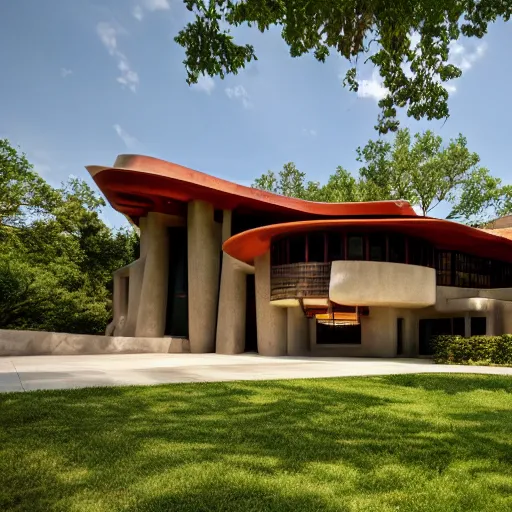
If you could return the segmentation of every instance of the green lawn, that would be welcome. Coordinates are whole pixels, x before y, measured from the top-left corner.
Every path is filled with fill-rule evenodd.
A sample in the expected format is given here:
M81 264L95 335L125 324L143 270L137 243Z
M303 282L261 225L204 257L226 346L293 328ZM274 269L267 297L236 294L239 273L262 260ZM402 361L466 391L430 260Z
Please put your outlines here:
M512 378L477 375L417 375L409 376L258 382L193 384L0 394L0 510L54 511L271 511L507 511L512 511Z

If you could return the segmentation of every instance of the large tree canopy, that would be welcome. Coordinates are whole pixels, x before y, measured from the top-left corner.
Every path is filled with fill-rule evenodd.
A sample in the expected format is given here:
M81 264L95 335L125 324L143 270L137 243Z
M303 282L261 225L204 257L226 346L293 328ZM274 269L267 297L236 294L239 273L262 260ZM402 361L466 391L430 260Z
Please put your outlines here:
M378 102L381 110L377 126L380 132L395 131L398 127L397 108L406 108L408 116L415 118L439 119L448 117L448 93L443 83L461 76L462 70L449 62L450 43L464 37L482 38L487 32L488 24L500 18L508 21L512 12L512 1L505 0L292 0L184 0L186 7L195 14L195 20L187 24L175 39L186 51L185 63L189 84L196 83L201 74L225 76L230 73L236 73L257 56L252 45L237 44L229 30L242 24L255 25L262 33L274 26L280 27L282 37L290 49L291 56L296 57L312 52L317 60L323 62L331 52L336 52L352 64L343 83L355 92L358 88L357 65L359 57L364 57L376 66L388 91L387 95Z
M475 153L468 150L466 139L461 135L444 145L441 137L429 131L411 136L409 129L400 129L392 142L382 140L370 141L362 148L357 148L357 159L361 166L356 177L339 165L323 186L316 182L306 181L306 173L299 171L293 163L287 163L277 175L270 170L254 181L254 187L285 195L316 201L335 202L346 202L403 199L418 207L423 215L427 215L441 202L448 202L452 208L448 217L472 224L481 224L493 218L512 213L512 185L503 185L500 178L491 176L489 170L478 165L481 158Z
M31 329L80 333L103 333L111 314L111 287L112 271L135 260L138 246L138 236L131 230L112 230L101 219L99 215L105 203L84 181L74 178L60 188L52 188L35 172L25 156L11 146L7 140L2 140L0 148L0 290L0 328Z

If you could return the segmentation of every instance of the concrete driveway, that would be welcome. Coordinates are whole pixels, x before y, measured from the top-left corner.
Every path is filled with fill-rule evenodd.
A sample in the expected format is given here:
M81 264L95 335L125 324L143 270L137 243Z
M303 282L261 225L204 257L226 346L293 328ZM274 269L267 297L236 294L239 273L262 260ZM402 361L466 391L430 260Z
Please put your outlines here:
M42 389L57 389L99 386L140 385L192 382L333 377L419 373L475 373L512 375L512 368L434 365L430 360L420 359L315 358L303 357L263 357L253 354L230 356L211 354L124 354L118 355L36 356L0 357L0 391L28 391Z

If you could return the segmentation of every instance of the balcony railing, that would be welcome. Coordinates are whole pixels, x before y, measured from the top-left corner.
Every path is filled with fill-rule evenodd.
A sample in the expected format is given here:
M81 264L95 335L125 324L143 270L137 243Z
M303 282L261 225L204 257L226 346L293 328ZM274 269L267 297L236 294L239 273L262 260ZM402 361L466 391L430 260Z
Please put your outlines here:
M321 298L328 298L329 294L329 289L331 269L331 263L322 263L313 262L309 263L300 263L271 266L271 300L302 298L310 297Z

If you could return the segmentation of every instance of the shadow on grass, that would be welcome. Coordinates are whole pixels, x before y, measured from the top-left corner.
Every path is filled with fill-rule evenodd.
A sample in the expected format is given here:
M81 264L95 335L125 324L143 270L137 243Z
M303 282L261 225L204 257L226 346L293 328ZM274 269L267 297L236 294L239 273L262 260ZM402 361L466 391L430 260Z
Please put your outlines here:
M510 392L512 379L504 377L439 375L407 375L396 377L171 385L150 387L84 389L71 391L48 391L0 396L0 510L58 510L74 508L89 510L280 510L345 510L344 500L367 499L385 500L406 499L422 481L425 485L459 465L469 464L476 475L488 470L488 461L502 477L512 478L509 437L512 433L512 403L502 391ZM479 403L470 411L474 392L484 390L492 393L485 406ZM494 498L486 496L486 504L505 497L511 487L497 482ZM462 488L460 496L451 497L455 506L470 509L464 503L471 490ZM336 493L323 489L328 484Z

